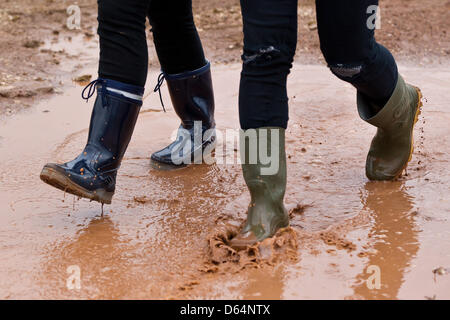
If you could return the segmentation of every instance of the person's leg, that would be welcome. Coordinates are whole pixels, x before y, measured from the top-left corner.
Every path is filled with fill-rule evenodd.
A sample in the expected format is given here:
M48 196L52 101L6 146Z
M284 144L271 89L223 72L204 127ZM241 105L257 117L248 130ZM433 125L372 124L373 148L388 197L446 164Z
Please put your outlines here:
M366 176L372 180L392 180L401 175L412 155L413 141L412 136L414 125L420 112L420 90L405 83L403 79L398 73L397 67L392 54L375 40L374 8L378 5L378 0L363 0L359 1L345 0L338 1L328 0L316 0L317 18L321 49L331 71L339 78L352 84L357 90L357 103L359 113L362 119L378 127L377 135L373 139L366 163Z
M145 29L145 24L147 16L147 12L151 0L98 0L98 33L100 40L99 77L118 81L134 85L143 87L146 81L148 65L148 53Z
M194 22L192 10L192 0L152 0L148 11L148 15L151 26L155 47L162 70L167 74L178 74L199 69L205 65L206 61L202 45Z
M70 193L104 203L110 203L115 190L117 172L132 135L142 102L142 98L147 71L147 51L145 33L145 23L148 1L132 0L98 0L98 13L100 45L99 78L90 83L82 93L83 98L88 99L97 91L97 96L92 113L90 123L88 141L82 153L72 161L62 164L56 164L50 163L45 165L41 173L41 180L55 187Z
M159 167L163 164L177 166L192 163L201 163L203 151L207 145L215 142L214 97L211 77L210 64L205 58L201 42L194 23L191 0L152 0L148 13L155 44L163 75L166 80L174 109L181 121L176 140L163 149L152 154L152 163ZM160 82L156 88L159 90Z
M239 109L240 123L243 130L241 137L241 157L243 174L251 196L251 202L248 208L248 215L246 223L241 233L230 241L230 245L238 249L251 245L275 234L278 229L288 226L289 220L288 215L283 203L286 185L285 131L288 123L288 100L286 87L287 77L291 69L297 41L297 0L241 0L243 20L244 41L243 66L241 75L239 99ZM262 154L269 155L275 161L268 164L263 158ZM276 164L274 172L268 172L272 164Z
M243 66L241 76L239 102L239 112L241 128L245 129L273 126L287 128L288 118L288 100L286 87L287 77L291 69L297 42L297 0L241 0L244 38Z
M396 63L390 52L376 41L374 36L375 28L372 19L373 12L370 7L378 5L378 0L363 0L359 1L347 0L336 1L330 0L316 0L316 10L321 49L331 71L339 78L352 84L358 91L374 101L384 105L390 97L396 84L398 75Z

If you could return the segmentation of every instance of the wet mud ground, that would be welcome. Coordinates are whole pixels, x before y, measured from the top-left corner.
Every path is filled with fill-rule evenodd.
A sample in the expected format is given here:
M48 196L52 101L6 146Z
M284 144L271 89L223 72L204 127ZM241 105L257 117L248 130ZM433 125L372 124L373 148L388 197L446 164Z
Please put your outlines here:
M359 119L356 110L354 89L333 77L325 66L296 64L289 79L290 123L287 133L288 181L286 200L291 216L291 228L282 231L274 238L246 251L236 253L224 244L244 220L249 197L238 164L196 165L174 171L157 171L149 165L150 153L167 144L178 125L177 117L170 105L166 114L162 112L157 94L150 94L146 99L132 140L118 176L118 186L112 205L103 208L97 203L77 199L39 181L40 170L46 162L71 160L85 145L92 102L87 104L80 99L81 87L74 83L65 87L62 93L40 102L35 107L0 121L0 298L79 299L180 299L184 298L241 299L450 299L450 165L448 157L450 150L450 111L448 107L450 79L450 69L442 67L427 68L400 66L400 70L409 82L421 87L425 98L422 115L416 127L415 153L406 176L395 182L369 182L364 174L364 160L375 129ZM218 130L238 129L237 99L240 65L213 64ZM67 267L78 266L81 273L81 289L69 289ZM82 73L95 74L94 59L97 48L81 46L88 66ZM381 288L370 290L367 282L374 268L379 268ZM157 72L151 70L146 92L150 91ZM229 147L225 153L229 159L236 157L239 152ZM162 94L168 106L170 100L165 86ZM57 50L57 44L45 43L49 50ZM65 64L68 72L77 66Z

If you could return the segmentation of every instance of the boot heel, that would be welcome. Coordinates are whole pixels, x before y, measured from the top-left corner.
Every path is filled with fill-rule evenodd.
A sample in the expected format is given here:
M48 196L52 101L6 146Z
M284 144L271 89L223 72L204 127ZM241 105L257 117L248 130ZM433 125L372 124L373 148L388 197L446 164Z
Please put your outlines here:
M114 195L114 192L110 192L103 190L105 189L101 189L93 192L97 197L94 196L94 199L91 199L105 204L111 204L113 195Z
M414 86L410 86L414 88L417 94L418 98L418 102L416 106L413 124L411 130L411 148L409 157L406 163L399 173L395 176L393 180L396 180L400 178L403 174L403 173L406 169L409 163L412 159L414 150L414 129L417 122L421 113L421 108L423 107L422 98L423 98L421 90L418 87Z
M76 196L81 197L100 202L106 204L111 204L112 198L115 192L109 192L103 189L98 189L93 191L87 190L73 182L69 177L48 165L46 165L42 170L40 175L40 179L44 182L58 189L68 193Z
M416 108L416 112L414 122L414 124L416 124L418 120L419 116L421 113L423 105L422 101L423 97L422 93L420 89L420 88L413 86L413 87L416 91L418 95L418 103Z

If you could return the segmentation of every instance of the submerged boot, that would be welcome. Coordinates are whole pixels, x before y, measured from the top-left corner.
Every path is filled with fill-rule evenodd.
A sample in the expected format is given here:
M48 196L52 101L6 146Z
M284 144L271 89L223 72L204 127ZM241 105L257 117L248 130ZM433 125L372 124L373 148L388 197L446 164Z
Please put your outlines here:
M89 88L89 92L85 100L94 94L97 87L97 96L91 117L88 140L83 152L72 161L62 164L56 164L50 163L45 165L40 176L43 181L66 192L103 203L110 204L115 190L117 172L132 135L142 102L144 88L104 79L99 79L90 83L83 92Z
M211 77L210 64L208 61L205 66L196 70L184 73L171 75L167 74L163 74L164 79L166 80L174 109L181 121L176 140L163 149L152 154L151 160L159 164L165 164L173 166L180 166L192 163L201 163L203 152L206 146L215 143L214 97ZM155 91L159 89L162 80L160 80Z
M265 127L254 130L257 134L252 137L251 129L246 131L244 134L249 137L249 143L245 143L245 138L241 135L241 150L246 153L241 153L243 175L251 196L251 202L248 208L248 217L243 229L236 237L230 240L230 246L238 250L243 249L267 238L271 237L281 228L289 226L289 216L283 202L286 186L286 166L285 143L285 128ZM277 155L278 165L269 164L261 158L261 151L257 151L256 145L261 149L261 141L263 141L263 149L267 140L267 155ZM252 164L251 158L257 158L256 164ZM268 170L272 165L275 171ZM278 132L279 136L274 135L274 132Z
M413 129L416 122L421 111L421 93L419 89L405 83L402 77L399 74L397 84L391 97L385 105L374 115L373 110L372 102L360 93L357 94L357 104L360 117L364 120L378 128L377 132L372 141L366 162L366 175L371 180L394 180L400 176L412 157L413 149Z

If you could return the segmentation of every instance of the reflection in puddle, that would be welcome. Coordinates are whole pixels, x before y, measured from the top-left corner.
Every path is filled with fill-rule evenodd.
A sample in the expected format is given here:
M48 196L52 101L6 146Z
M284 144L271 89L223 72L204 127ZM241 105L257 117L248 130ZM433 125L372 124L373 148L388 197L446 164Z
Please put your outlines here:
M365 186L362 196L362 201L365 210L369 211L372 221L372 226L369 232L370 244L372 250L368 250L368 260L364 269L366 272L369 266L376 266L380 268L381 284L380 289L369 289L366 280L369 274L365 273L356 276L356 283L361 283L355 287L355 296L367 299L395 299L404 280L404 274L410 266L412 260L416 255L419 249L418 234L418 229L415 224L414 207L415 207L414 198L408 194L406 187L403 182L381 183L373 183L369 182Z

